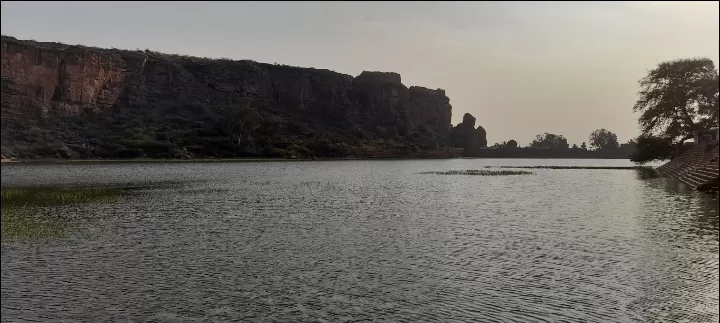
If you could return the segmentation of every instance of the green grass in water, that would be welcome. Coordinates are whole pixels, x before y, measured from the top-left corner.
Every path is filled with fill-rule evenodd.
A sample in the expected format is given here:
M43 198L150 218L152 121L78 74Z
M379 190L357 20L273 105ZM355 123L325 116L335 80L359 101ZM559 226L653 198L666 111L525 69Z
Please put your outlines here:
M46 188L8 188L1 191L2 208L11 207L34 206L53 206L88 203L106 203L119 201L124 193L123 188Z
M67 225L67 220L53 215L40 215L40 207L55 207L67 205L94 203L111 203L120 201L126 192L121 188L84 188L80 187L62 188L39 187L37 188L10 188L2 189L0 193L1 201L2 225L2 237L11 239L24 238L37 239L59 237L64 235Z
M522 175L530 175L535 174L529 171L507 170L494 171L488 170L451 170L449 171L432 171L419 173L422 174L451 175L460 175L483 176L499 176Z
M34 240L39 239L62 237L65 232L66 223L63 219L55 217L46 217L38 216L37 211L31 207L3 207L1 211L2 221L1 227L2 229L2 238L14 239L25 238Z

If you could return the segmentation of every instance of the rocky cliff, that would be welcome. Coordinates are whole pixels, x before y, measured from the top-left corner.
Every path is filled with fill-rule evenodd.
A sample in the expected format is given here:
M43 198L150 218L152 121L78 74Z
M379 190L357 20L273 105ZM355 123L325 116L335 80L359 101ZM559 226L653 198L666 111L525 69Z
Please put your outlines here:
M152 52L94 48L28 41L2 36L2 94L3 155L25 157L56 156L58 147L71 156L92 157L98 147L104 144L133 154L148 155L144 148L132 146L141 141L166 144L168 152L186 151L189 146L204 146L209 142L181 140L176 135L182 130L197 129L195 136L220 138L227 135L221 125L223 117L214 111L219 107L242 106L259 110L262 116L255 126L240 128L250 140L247 147L222 147L211 152L195 147L197 155L263 155L274 148L276 154L323 154L312 145L321 140L323 145L350 146L349 154L362 150L430 150L449 145L451 106L444 90L402 85L400 74L366 71L355 77L327 70L276 65L247 61L217 60ZM273 131L266 130L267 119L274 119ZM73 151L67 152L67 147L84 147Z
M486 130L481 126L475 128L476 118L467 112L463 117L463 121L456 126L451 128L450 146L465 148L465 155L473 155L478 149L487 147Z

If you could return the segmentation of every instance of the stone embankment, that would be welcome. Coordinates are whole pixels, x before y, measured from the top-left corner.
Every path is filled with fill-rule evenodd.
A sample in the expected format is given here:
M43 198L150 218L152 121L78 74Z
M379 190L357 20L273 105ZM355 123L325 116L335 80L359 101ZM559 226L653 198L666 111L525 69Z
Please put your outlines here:
M720 168L718 162L720 151L718 142L703 143L695 145L678 156L669 162L659 167L658 172L675 178L679 181L701 191L718 191L718 180L720 177Z

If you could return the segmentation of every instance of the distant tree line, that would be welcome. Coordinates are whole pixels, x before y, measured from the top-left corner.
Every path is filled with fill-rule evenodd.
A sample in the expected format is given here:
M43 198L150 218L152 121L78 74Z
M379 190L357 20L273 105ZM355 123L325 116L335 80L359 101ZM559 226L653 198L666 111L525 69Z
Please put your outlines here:
M710 58L688 58L662 62L639 81L640 87L639 98L632 109L640 114L638 120L641 130L640 135L623 145L619 144L616 134L604 128L593 131L589 138L589 145L595 150L609 150L630 147L634 150L631 157L632 162L641 164L656 160L665 160L671 158L687 140L693 138L695 132L718 126L720 113L718 71ZM553 149L569 149L568 140L562 135L544 133L538 135L527 147ZM580 147L573 143L572 149L588 149L584 141ZM509 147L508 142L497 143L492 147Z
M544 133L536 135L536 138L527 146L533 148L560 149L578 149L587 150L587 145L584 141L579 148L575 143L570 148L568 141L564 136L550 133ZM615 149L620 147L616 134L604 128L592 131L589 137L590 146L596 150L600 150ZM492 147L496 148L505 147L511 147L515 148L519 146L515 140L510 140L510 141L499 143L495 143ZM634 140L630 140L628 144L635 144Z

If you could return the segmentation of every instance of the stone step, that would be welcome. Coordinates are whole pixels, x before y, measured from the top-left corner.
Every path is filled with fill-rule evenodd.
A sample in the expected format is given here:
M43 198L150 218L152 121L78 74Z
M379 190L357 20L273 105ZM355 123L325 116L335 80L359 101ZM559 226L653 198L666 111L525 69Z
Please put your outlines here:
M673 177L686 184L696 188L715 182L720 174L720 166L718 162L718 155L720 155L720 151L717 144L713 146L703 145L694 146L664 165L657 168L658 172Z
M686 182L694 187L697 187L707 182L709 182L705 180L692 175L688 175L690 176L684 176L680 178L682 181Z
M695 187L705 184L709 183L714 180L717 176L702 176L695 173L690 173L684 175L680 177L682 180L692 183Z
M687 172L700 173L708 173L712 174L716 173L716 172L710 169L705 168L701 167L689 167L687 170Z
M720 173L720 170L718 168L704 167L697 167L698 171L709 172L709 173L713 173L717 174Z
M719 173L710 171L704 170L697 170L696 169L695 174L702 176L709 177L715 177L719 175L717 174Z

